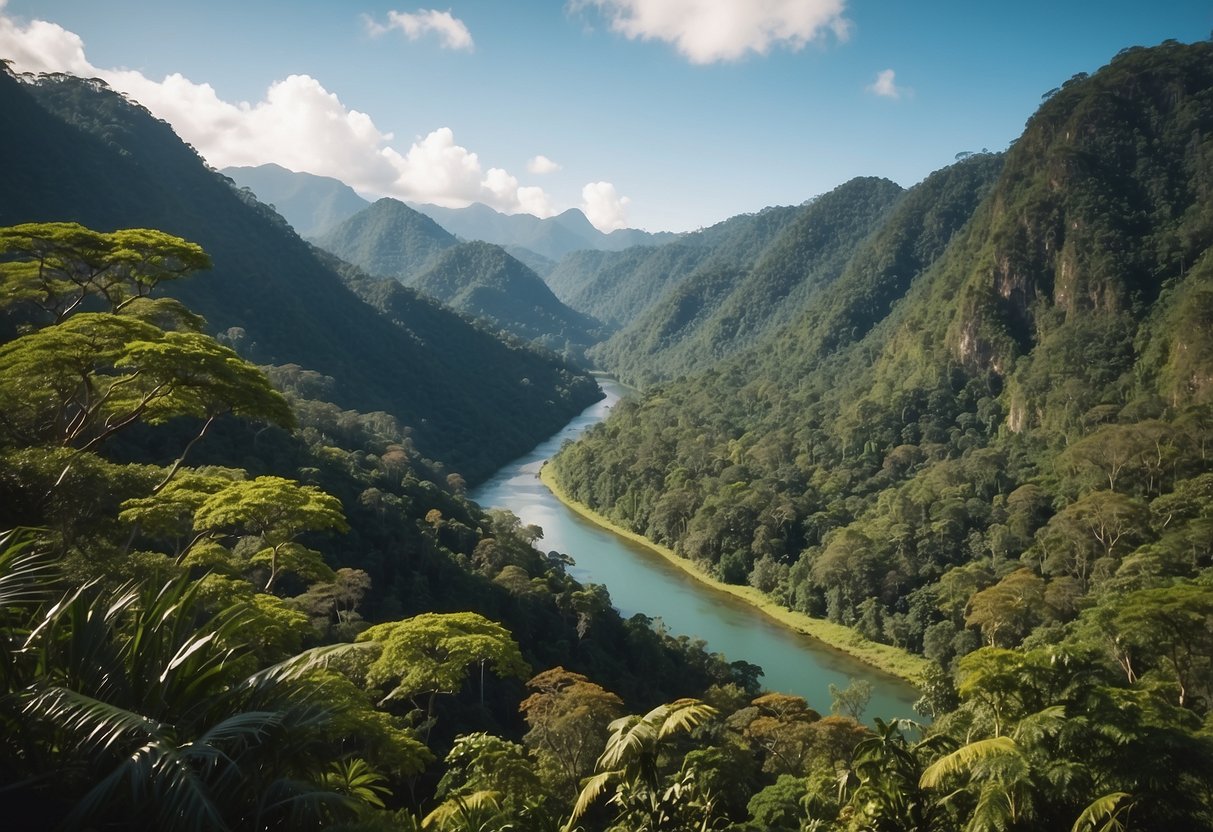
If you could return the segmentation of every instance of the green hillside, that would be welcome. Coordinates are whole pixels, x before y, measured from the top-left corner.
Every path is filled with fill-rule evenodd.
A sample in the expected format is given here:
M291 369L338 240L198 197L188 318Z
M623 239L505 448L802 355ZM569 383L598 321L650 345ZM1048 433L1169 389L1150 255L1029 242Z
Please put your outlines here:
M727 581L757 585L791 607L852 625L871 638L907 647L947 664L979 647L1065 641L1136 593L1206 581L1213 554L1208 531L1213 337L1209 324L1213 283L1213 213L1209 199L1213 160L1213 44L1130 50L1091 78L1074 78L1043 104L1002 164L994 157L973 157L931 177L906 198L802 319L759 347L616 408L610 419L555 459L557 480L576 499L703 564ZM1139 658L1166 678L1167 664Z
M581 355L587 347L601 339L605 333L602 324L569 308L560 302L537 274L499 246L481 242L461 243L443 252L432 265L409 284L463 313L481 319L522 339L536 342L554 351L570 355Z
M710 270L750 263L802 209L798 207L766 208L757 214L739 215L660 246L636 246L616 252L578 251L565 256L545 279L559 298L573 308L619 326L626 326L699 268Z
M442 252L458 244L458 240L431 219L395 199L384 197L316 237L315 242L326 250L374 275L396 278L406 284L435 263Z
M739 247L726 243L734 257L727 262L715 257L679 283L610 340L592 352L593 359L626 380L646 383L703 369L750 346L789 322L815 298L817 292L837 278L858 244L877 228L903 191L889 180L862 178L847 183L811 202L767 244Z
M386 411L411 428L419 450L475 481L559 428L597 395L596 385L553 356L505 344L419 298L408 305L418 316L388 319L355 296L336 273L274 213L233 189L226 179L212 172L164 123L95 82L54 75L23 85L7 74L0 78L0 100L13 121L0 137L0 162L9 185L0 206L0 223L71 220L98 228L157 227L201 244L214 261L206 280L174 286L173 293L206 318L210 332L219 333L251 359L261 364L296 364L336 379L331 401L364 412Z

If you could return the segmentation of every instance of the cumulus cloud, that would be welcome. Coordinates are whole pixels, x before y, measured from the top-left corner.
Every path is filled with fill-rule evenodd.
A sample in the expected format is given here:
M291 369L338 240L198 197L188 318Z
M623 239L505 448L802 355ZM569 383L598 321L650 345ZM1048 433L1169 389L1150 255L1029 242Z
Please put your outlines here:
M876 95L882 97L896 99L901 97L904 90L895 83L895 71L892 69L885 69L877 74L875 81L870 85L866 89Z
M537 175L549 174L560 170L562 166L543 155L538 155L527 161L527 168L528 172Z
M582 190L582 209L591 223L601 231L608 232L627 227L626 206L631 202L628 197L619 195L612 183L600 181L586 184Z
M275 162L287 168L340 179L363 193L456 207L479 201L506 213L523 211L549 217L556 212L542 188L521 185L516 178L501 168L484 169L477 154L458 144L450 128L441 127L412 142L403 152L392 146L393 134L379 130L369 115L347 107L315 78L295 74L270 85L262 101L233 103L222 100L213 87L172 74L157 82L136 71L98 68L87 60L82 38L56 24L37 20L22 25L4 14L4 1L0 0L0 54L9 58L18 72L64 72L101 79L132 97L167 122L212 165L218 168Z
M369 17L365 17L368 32L373 36L380 36L393 29L400 29L410 41L415 41L432 32L440 38L443 47L448 49L473 51L474 43L470 32L466 25L448 11L442 12L430 9L421 9L413 13L405 13L389 10L386 23L380 23Z
M597 7L606 16L612 29L631 39L654 39L670 43L693 63L702 64L740 59L750 52L764 55L777 44L796 51L811 41L826 39L831 33L837 40L847 40L852 23L844 16L845 0L666 0L574 0L577 7Z
M0 0L0 55L10 60L18 71L33 72L67 72L88 77L92 75L93 69L85 57L83 41L75 34L54 23L36 19L23 28L3 13L7 0Z

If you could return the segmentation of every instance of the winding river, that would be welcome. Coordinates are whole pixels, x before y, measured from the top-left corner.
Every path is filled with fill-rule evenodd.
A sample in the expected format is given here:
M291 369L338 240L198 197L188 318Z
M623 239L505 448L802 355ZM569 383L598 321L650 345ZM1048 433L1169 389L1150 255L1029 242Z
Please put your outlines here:
M545 532L540 547L569 554L576 563L568 571L581 582L605 584L615 605L626 617L639 612L661 620L672 634L703 639L711 651L759 665L765 670L761 681L768 689L801 695L820 713L830 712L829 683L845 688L853 678L870 680L874 691L864 718L915 717L912 706L918 694L911 686L819 641L786 628L740 600L695 580L650 550L587 521L560 503L536 476L543 462L556 453L560 446L603 419L627 389L608 379L599 379L607 398L586 409L560 432L507 466L469 495L482 506L509 509L525 523L538 524Z

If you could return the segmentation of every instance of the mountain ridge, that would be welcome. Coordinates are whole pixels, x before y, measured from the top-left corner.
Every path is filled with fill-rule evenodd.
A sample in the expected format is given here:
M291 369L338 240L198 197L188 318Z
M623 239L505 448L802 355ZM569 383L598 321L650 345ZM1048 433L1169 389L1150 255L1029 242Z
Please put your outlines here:
M504 344L418 297L413 303L424 338L379 313L355 296L331 267L321 262L278 214L232 187L230 181L213 171L161 121L98 82L57 75L20 81L5 72L0 78L0 100L16 120L0 139L0 163L13 186L0 206L0 223L73 220L94 228L155 227L197 242L212 256L213 271L173 288L172 293L207 318L211 330L227 337L256 362L276 364L295 363L337 379L333 392L336 403L365 412L388 411L412 428L418 448L475 481L530 447L599 395L595 384L554 357ZM512 425L502 418L506 412L524 417ZM492 447L483 446L484 434L497 437Z
M335 178L294 171L273 163L257 166L238 166L223 168L219 172L243 187L248 188L262 202L268 204L284 217L299 235L306 238L322 233L366 207L370 203L343 182Z

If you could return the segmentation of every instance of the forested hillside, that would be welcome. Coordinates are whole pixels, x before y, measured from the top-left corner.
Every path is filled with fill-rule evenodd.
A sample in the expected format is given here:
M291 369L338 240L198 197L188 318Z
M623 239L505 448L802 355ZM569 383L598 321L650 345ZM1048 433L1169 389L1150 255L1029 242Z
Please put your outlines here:
M581 586L565 571L577 554L541 551L543 529L466 500L467 475L578 407L589 383L551 355L504 342L409 288L306 245L277 215L211 171L159 121L93 80L0 76L2 171L0 225L0 791L5 829L671 832L1207 830L1213 817L1213 41L1127 50L1093 76L1077 76L1049 95L1006 155L970 155L905 192L885 180L858 180L805 206L736 218L681 242L666 289L699 303L694 338L724 356L683 379L649 386L549 463L567 492L613 520L668 545L724 581L751 584L782 603L931 659L917 706L927 725L867 713L864 684L834 689L831 715L758 685L759 667L726 659L640 615L623 620L603 586ZM615 258L579 259L588 287L624 262L655 275L650 247ZM450 247L476 271L517 268L493 245ZM635 284L591 295L625 310L645 293ZM686 355L649 373L675 374L712 357ZM736 239L698 259L686 253L715 234ZM762 310L790 319L772 332Z
M592 352L593 359L628 382L646 383L703 369L748 347L787 323L839 275L858 244L878 227L903 191L888 179L856 178L813 201L765 246L751 248L753 259L716 260L683 280L610 340ZM746 251L730 247L738 256Z
M389 319L362 302L273 212L237 192L227 180L207 169L196 153L175 136L168 126L98 83L62 76L43 77L24 84L5 74L0 79L0 101L11 119L0 137L0 166L9 184L0 206L0 223L73 220L102 230L150 225L201 243L214 262L207 279L169 290L206 318L209 332L221 334L245 356L260 364L296 364L335 379L328 396L340 406L365 412L386 411L407 426L420 451L474 481L536 444L595 398L597 385L553 355L503 343L476 331L461 318L416 298Z
M753 215L739 215L661 246L636 246L617 252L577 251L565 256L545 278L557 296L571 307L596 318L621 327L631 323L637 316L699 268L737 267L753 260L800 211L797 207L766 209Z
M923 653L946 669L958 669L961 694L973 666L1026 668L1047 650L1105 681L1102 696L1126 698L1155 709L1159 731L1197 731L1213 695L1213 459L1208 452L1213 434L1213 43L1127 50L1096 75L1075 77L1049 96L1005 158L971 157L918 186L798 321L764 344L686 380L653 387L554 459L557 480L573 495L612 519L676 550L727 581L755 585L789 606L851 625L867 637ZM1064 693L1046 686L1029 695L1037 707L1057 705L1076 716Z
M582 358L586 348L607 336L602 324L565 306L555 297L542 278L500 246L479 242L461 243L426 216L396 200L383 198L316 239L319 246L373 275L392 277L456 310L521 339L535 343L570 358Z
M656 387L556 459L557 470L574 495L736 581L754 580L798 607L859 625L866 633L947 659L979 640L1012 645L1040 624L1068 622L1127 568L1133 583L1196 577L1210 551L1202 536L1210 422L1209 244L1213 239L1210 72L1208 44L1130 51L1091 79L1074 79L1042 106L1010 153L993 189L958 235L949 231L1000 163L995 158L971 158L928 179L887 228L859 250L846 273L801 321L764 345L685 382ZM968 596L1029 579L1052 603L1029 605L1014 622L977 615ZM1169 508L1179 493L1196 502L1179 515ZM910 271L935 260L910 281L888 264L901 263Z
M427 216L414 210L398 200L384 197L314 238L315 242L324 249L374 275L395 278L406 285L411 285L412 279L434 265L442 253L458 244L459 240Z
M479 318L522 339L535 342L566 356L583 357L585 349L605 337L607 329L599 322L562 304L538 275L499 246L481 242L468 242L448 249L427 269L409 283L418 290L468 315Z

